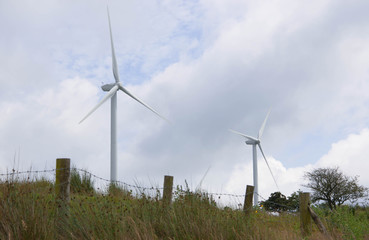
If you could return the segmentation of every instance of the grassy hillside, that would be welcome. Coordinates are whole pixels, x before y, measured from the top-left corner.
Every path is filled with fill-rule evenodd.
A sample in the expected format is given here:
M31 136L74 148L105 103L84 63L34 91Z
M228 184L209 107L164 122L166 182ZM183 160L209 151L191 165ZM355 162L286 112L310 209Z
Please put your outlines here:
M108 193L102 194L93 189L89 178L73 175L71 186L71 198L68 212L62 212L62 206L55 201L53 183L44 179L40 179L33 181L1 181L0 186L0 239L301 239L298 213L283 213L278 216L274 216L260 209L255 209L251 215L247 217L240 209L224 208L219 208L213 199L205 193L195 193L188 190L179 188L175 191L173 204L169 207L164 207L160 198L159 194L150 197L144 194L133 196L130 191L125 191L119 188L110 188ZM333 213L320 209L315 209L327 226L330 236L334 239L369 239L369 214L368 209L362 208L351 209L346 206ZM313 225L313 233L310 239L329 239L318 232L317 228Z

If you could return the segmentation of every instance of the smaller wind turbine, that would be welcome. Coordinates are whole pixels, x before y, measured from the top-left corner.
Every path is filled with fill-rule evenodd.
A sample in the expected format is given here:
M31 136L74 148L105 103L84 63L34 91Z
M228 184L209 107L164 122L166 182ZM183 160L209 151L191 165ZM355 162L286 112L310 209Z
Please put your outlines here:
M241 136L245 137L247 140L245 143L248 145L252 145L253 147L253 171L254 191L254 206L258 206L258 172L257 155L257 151L256 146L258 146L268 167L270 172L277 187L279 189L278 185L275 179L265 155L261 146L261 137L263 133L266 123L270 113L270 109L259 131L258 136L257 138L252 137L236 131L230 129L230 131Z

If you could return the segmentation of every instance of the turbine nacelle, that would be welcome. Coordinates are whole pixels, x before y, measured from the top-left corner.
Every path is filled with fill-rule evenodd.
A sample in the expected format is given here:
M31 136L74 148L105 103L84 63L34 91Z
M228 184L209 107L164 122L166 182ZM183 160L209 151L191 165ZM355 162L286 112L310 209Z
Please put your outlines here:
M109 84L106 84L102 86L101 87L103 91L109 92L116 84L117 83L113 83Z
M260 144L260 140L255 140L257 141L253 140L248 140L244 142L248 145L255 145Z

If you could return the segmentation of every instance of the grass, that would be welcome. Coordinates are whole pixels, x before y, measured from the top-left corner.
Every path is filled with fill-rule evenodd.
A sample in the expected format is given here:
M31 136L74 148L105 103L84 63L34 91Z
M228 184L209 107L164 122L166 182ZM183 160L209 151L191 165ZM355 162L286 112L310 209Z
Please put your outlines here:
M168 207L163 205L159 192L151 196L142 193L135 196L129 191L116 185L110 187L106 194L94 190L92 180L86 175L79 176L72 172L71 183L71 198L67 211L61 211L61 206L56 203L54 193L54 184L48 180L42 179L32 181L26 180L13 180L0 182L0 239L302 239L300 231L299 218L298 213L283 213L278 216L274 216L260 209L254 209L253 213L247 216L239 209L218 207L213 198L204 192L193 192L186 188L178 187L174 192L174 199L172 205ZM321 217L328 228L330 236L335 239L369 239L369 218L368 209L358 208L354 211L346 206L334 212L328 212L318 208L314 209ZM310 239L325 239L313 225L313 233Z
M344 239L369 239L369 207L363 207L357 206L355 207L345 205L338 208L334 212L324 208L315 208L315 211L325 220L325 224L330 230L334 229L340 233Z

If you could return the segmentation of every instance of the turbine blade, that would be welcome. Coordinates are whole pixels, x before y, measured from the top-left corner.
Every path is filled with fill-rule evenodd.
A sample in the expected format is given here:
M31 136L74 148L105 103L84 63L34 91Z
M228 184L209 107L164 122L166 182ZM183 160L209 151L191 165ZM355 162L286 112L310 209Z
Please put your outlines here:
M119 89L121 90L129 96L147 108L158 116L164 120L168 122L170 122L170 121L161 115L157 112L151 107L145 103L141 100L136 97L132 94L125 88L120 84L119 85Z
M259 131L258 136L259 141L262 136L266 123L268 118L271 111L271 109L270 109L267 114L265 119Z
M107 100L111 98L117 91L118 90L118 86L116 84L105 96L89 113L78 123L81 123L89 116L99 107Z
M110 36L111 43L112 59L112 68L114 77L116 82L118 83L120 81L119 78L117 63L116 58L114 47L112 32L111 25L109 10L108 5L107 6L107 11L109 24Z
M274 176L270 167L263 151L261 147L260 142L258 145L261 152L268 167L271 174L276 185L279 191L279 188Z
M258 140L252 137L236 131L231 129L228 130L234 133L244 137L252 141L258 141Z

